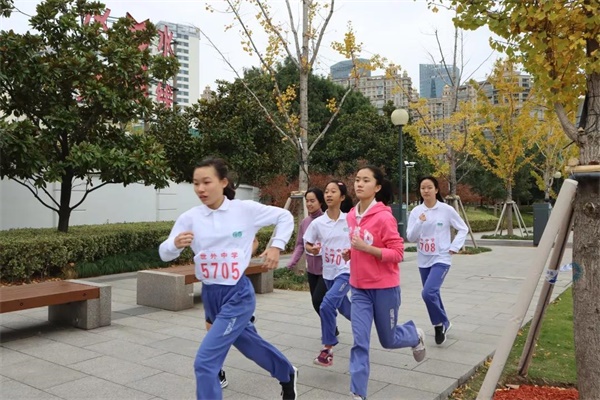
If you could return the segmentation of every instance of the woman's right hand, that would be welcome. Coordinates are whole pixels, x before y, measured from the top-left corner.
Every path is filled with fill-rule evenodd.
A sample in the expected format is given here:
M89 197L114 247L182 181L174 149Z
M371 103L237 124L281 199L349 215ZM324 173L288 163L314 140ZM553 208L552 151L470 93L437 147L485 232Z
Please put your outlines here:
M344 261L346 261L346 262L350 260L351 252L350 254L350 249L343 249L341 254Z
M182 249L191 245L194 236L193 232L189 231L186 231L181 233L175 237L174 243L177 249Z

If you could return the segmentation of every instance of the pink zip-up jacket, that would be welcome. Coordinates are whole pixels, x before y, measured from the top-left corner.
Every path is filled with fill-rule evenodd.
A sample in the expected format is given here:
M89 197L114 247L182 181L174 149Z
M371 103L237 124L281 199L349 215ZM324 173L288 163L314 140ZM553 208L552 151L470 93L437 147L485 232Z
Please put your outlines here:
M391 208L378 201L362 217L358 224L355 207L348 213L347 219L350 235L357 233L366 243L381 249L383 258L379 259L367 253L351 248L350 255L350 285L359 289L384 289L398 286L400 282L400 274L399 263L403 259L404 247L403 240L398 233L397 222L391 212Z

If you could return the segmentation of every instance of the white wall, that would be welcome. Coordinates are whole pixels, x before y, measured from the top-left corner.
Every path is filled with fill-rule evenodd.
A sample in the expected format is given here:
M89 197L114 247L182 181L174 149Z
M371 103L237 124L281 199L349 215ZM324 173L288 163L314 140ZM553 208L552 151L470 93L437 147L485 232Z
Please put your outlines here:
M144 186L140 184L134 184L124 187L119 184L109 184L89 194L84 202L71 213L70 226L79 225L112 223L175 220L179 214L199 204L191 184L184 183L178 184L172 183L168 188L156 190L151 186ZM19 228L56 228L58 223L58 214L43 206L26 188L11 180L3 179L0 183L0 230ZM236 198L258 200L259 192L258 188L241 184L236 191ZM57 201L60 197L60 183L54 183L47 186L47 190ZM73 189L71 205L79 201L83 196L84 185ZM41 190L40 195L47 203L51 201ZM101 182L94 178L93 183L97 186Z

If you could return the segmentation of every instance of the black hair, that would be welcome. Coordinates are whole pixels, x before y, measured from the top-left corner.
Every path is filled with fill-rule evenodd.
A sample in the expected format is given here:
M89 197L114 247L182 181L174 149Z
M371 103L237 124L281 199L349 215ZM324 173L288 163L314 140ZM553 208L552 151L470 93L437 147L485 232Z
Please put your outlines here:
M372 172L377 184L381 186L381 188L375 195L375 200L381 202L387 206L392 201L393 197L393 190L391 182L386 178L381 169L375 166L371 165L366 165L358 170L368 169Z
M421 203L425 202L424 201L424 200L420 193L420 189L421 183L425 180L429 180L433 183L435 188L437 189L436 198L438 201L444 203L444 200L440 193L439 184L436 178L431 176L426 176L419 179L417 189L418 187L419 198Z
M316 187L311 187L313 188L308 189L305 194L305 199L307 194L312 193L314 194L317 200L320 204L321 209L323 212L326 211L327 207L326 202L325 204L324 194L322 190Z
M327 186L331 183L333 183L337 185L340 191L342 196L344 196L344 200L342 200L342 202L340 206L340 211L346 213L350 211L353 206L353 201L351 197L349 196L348 191L346 184L339 180L332 180L325 186Z
M223 194L230 200L235 199L235 190L232 181L228 178L229 170L227 164L223 159L215 157L208 157L197 163L195 167L194 166L194 171L199 168L208 167L213 167L215 170L217 175L220 180L228 179L228 184L223 190Z

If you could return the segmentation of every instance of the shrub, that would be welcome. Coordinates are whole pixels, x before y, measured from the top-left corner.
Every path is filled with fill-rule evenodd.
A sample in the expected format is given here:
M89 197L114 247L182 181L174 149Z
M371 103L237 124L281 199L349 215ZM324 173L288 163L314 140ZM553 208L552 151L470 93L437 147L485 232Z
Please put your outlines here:
M69 233L65 234L52 229L19 229L0 232L0 278L9 281L29 281L34 278L57 277L87 277L113 273L127 272L168 265L159 260L157 248L169 233L174 222L150 222L146 223L134 223L76 226L71 227ZM260 244L259 251L263 252L273 232L273 227L262 228L257 235ZM192 261L192 252L188 249L173 263L183 263ZM295 232L287 245L286 251L291 251L295 245Z
M109 256L129 253L151 248L156 249L168 234L173 222L156 222L154 223L140 223L118 224L75 226L70 228L70 232L66 234L50 229L22 229L5 231L0 234L0 273L3 279L12 281L19 280L27 281L35 277L60 276L63 270L76 267L80 264L93 262Z

